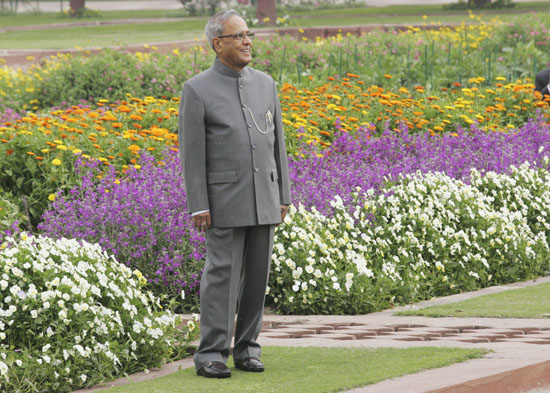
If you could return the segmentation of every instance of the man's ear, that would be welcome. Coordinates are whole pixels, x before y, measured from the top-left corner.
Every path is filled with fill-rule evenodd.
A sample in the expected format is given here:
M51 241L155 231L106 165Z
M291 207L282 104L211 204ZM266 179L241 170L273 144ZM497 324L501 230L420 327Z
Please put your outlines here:
M212 41L214 49L214 50L218 55L222 48L222 41L219 39L215 38L214 37Z

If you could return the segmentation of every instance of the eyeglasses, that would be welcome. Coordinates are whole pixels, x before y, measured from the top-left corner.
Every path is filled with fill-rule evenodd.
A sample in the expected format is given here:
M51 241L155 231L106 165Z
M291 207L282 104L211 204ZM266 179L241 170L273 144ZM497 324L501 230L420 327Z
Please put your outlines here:
M235 40L239 41L243 41L246 35L251 41L255 38L256 34L256 33L249 31L245 31L247 32L241 32L233 34L231 34L216 36L216 38L222 38L231 37Z

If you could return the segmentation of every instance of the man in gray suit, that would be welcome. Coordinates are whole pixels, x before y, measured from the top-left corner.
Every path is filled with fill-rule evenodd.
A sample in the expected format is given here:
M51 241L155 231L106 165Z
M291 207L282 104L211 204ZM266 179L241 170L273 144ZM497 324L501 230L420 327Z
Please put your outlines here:
M226 365L233 334L235 314L237 315L233 356L236 367L245 371L260 372L265 370L260 360L261 350L257 340L262 325L263 309L272 253L274 227L283 220L291 203L289 179L280 105L275 84L272 78L262 72L246 67L251 60L253 33L249 31L246 22L233 11L229 10L214 15L208 22L205 29L207 38L217 57L212 67L187 81L184 85L179 113L180 153L183 164L188 206L195 227L206 232L206 244L207 256L200 287L200 311L201 342L193 357L198 375L220 378L230 377L231 371Z

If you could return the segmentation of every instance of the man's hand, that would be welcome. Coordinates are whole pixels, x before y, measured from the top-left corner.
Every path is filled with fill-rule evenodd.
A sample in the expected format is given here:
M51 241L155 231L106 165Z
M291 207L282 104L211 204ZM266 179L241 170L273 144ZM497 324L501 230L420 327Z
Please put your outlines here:
M195 228L199 231L204 232L211 227L211 217L210 212L203 212L192 217L192 221Z
M289 210L289 205L280 205L281 217L281 222L283 222Z

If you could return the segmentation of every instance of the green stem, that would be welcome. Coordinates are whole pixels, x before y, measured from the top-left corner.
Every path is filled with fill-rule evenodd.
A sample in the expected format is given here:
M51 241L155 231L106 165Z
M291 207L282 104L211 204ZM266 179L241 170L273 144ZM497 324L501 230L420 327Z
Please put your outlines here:
M340 47L339 58L339 70L338 75L339 73L339 78L343 77L342 76L342 62L343 50L343 46Z
M282 78L285 61L286 54L287 48L285 44L281 59L280 70L279 75L279 79L278 77L279 82L282 82Z
M425 69L425 84L427 84L428 80L428 47L429 46L425 45L424 57Z

